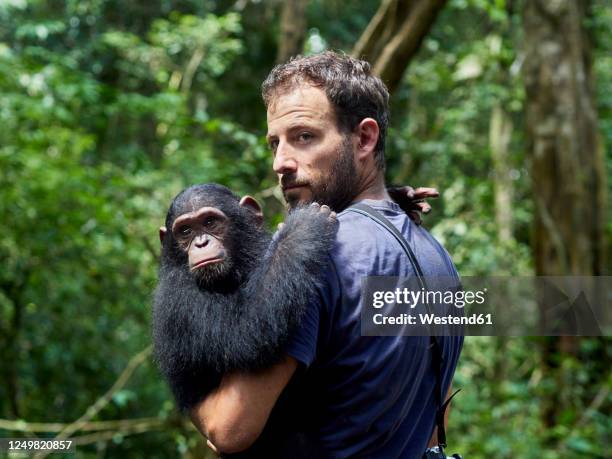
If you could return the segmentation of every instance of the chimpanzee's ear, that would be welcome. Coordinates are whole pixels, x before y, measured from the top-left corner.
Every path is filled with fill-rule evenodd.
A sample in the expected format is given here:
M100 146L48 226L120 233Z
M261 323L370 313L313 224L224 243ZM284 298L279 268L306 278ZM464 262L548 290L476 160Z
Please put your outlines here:
M163 240L167 232L167 230L165 226L163 226L159 228L159 235L160 243L163 244Z
M257 201L253 197L246 195L240 201L239 205L248 209L254 213L256 217L259 224L263 224L263 213L261 207Z

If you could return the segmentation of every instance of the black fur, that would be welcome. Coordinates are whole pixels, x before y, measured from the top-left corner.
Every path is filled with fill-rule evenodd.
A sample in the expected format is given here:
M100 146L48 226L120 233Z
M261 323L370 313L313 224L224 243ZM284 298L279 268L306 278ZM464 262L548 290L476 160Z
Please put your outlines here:
M253 211L239 206L239 198L221 184L194 185L180 193L171 204L166 220L167 232L162 243L162 252L158 287L155 293L153 312L153 337L155 357L173 392L179 406L183 410L191 408L219 383L223 373L238 370L255 370L267 367L281 360L287 340L299 322L305 308L315 298L316 288L328 259L327 253L334 240L337 225L311 207L298 208L289 214L284 227L273 241L270 235L259 226ZM229 217L230 224L228 236L225 241L230 256L230 268L222 281L209 285L198 281L189 270L186 255L178 246L170 230L175 219L184 213L199 209L204 206L216 206Z

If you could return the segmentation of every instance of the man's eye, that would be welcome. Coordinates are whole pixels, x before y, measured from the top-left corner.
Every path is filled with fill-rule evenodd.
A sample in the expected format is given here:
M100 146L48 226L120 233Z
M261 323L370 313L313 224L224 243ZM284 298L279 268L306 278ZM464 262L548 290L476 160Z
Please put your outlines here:
M310 140L314 137L311 133L307 132L303 132L298 135L298 140L304 142L306 142Z
M276 151L278 147L278 142L277 140L273 140L268 143L269 148L272 152L276 152Z

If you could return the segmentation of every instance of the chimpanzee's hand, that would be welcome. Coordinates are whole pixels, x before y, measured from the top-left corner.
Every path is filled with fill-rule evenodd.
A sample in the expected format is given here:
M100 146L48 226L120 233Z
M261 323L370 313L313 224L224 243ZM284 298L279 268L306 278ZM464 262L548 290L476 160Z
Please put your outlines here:
M322 216L323 217L327 217L327 223L335 224L337 216L336 212L332 211L327 205L321 205L318 203L314 202L307 206L293 212L298 212L302 213L305 218L316 218L320 220ZM285 226L285 222L280 222L277 227L278 231L282 230Z
M426 214L431 211L431 207L425 200L429 198L435 198L439 197L439 193L437 189L433 188L421 187L414 189L409 186L404 186L402 187L391 187L387 189L387 191L392 199L399 205L418 226L422 223L421 217L421 213Z
M287 218L282 226L274 236L270 251L274 259L274 263L280 271L287 270L305 273L305 279L318 279L328 260L328 253L335 243L338 224L336 214L327 206L314 203L307 206L300 206L293 209L289 212ZM278 268L281 264L286 267Z
M332 211L329 206L325 205L321 205L318 203L314 202L307 208L309 212L315 215L319 218L324 217L330 223L335 223L336 219L336 212Z
M278 242L277 249L288 250L294 254L299 252L303 260L314 258L316 254L326 253L333 243L338 227L336 214L326 205L321 205L316 202L306 206L299 206L291 210L274 238Z

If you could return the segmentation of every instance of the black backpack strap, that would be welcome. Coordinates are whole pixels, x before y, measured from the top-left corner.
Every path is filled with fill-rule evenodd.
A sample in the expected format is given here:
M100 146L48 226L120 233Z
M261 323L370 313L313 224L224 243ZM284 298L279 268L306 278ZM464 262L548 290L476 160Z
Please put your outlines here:
M433 355L432 360L436 375L436 380L434 392L437 402L436 421L438 441L439 446L446 447L446 436L444 424L444 415L447 407L450 401L458 391L453 394L446 402L443 402L446 394L443 393L442 383L443 377L443 360L442 347L438 336L431 335L430 338ZM398 229L381 213L369 206L362 203L357 203L346 209L346 211L352 211L366 216L373 220L384 227L391 233L401 246L406 254L415 272L420 285L424 290L428 290L425 278L419 263L413 251L404 237ZM425 303L427 312L431 314L429 304Z
M362 203L357 203L348 208L347 210L356 212L366 216L383 226L392 234L402 247L404 251L407 255L414 270L417 275L421 287L427 289L425 279L422 270L414 253L402 234L397 229L384 215L373 208Z

